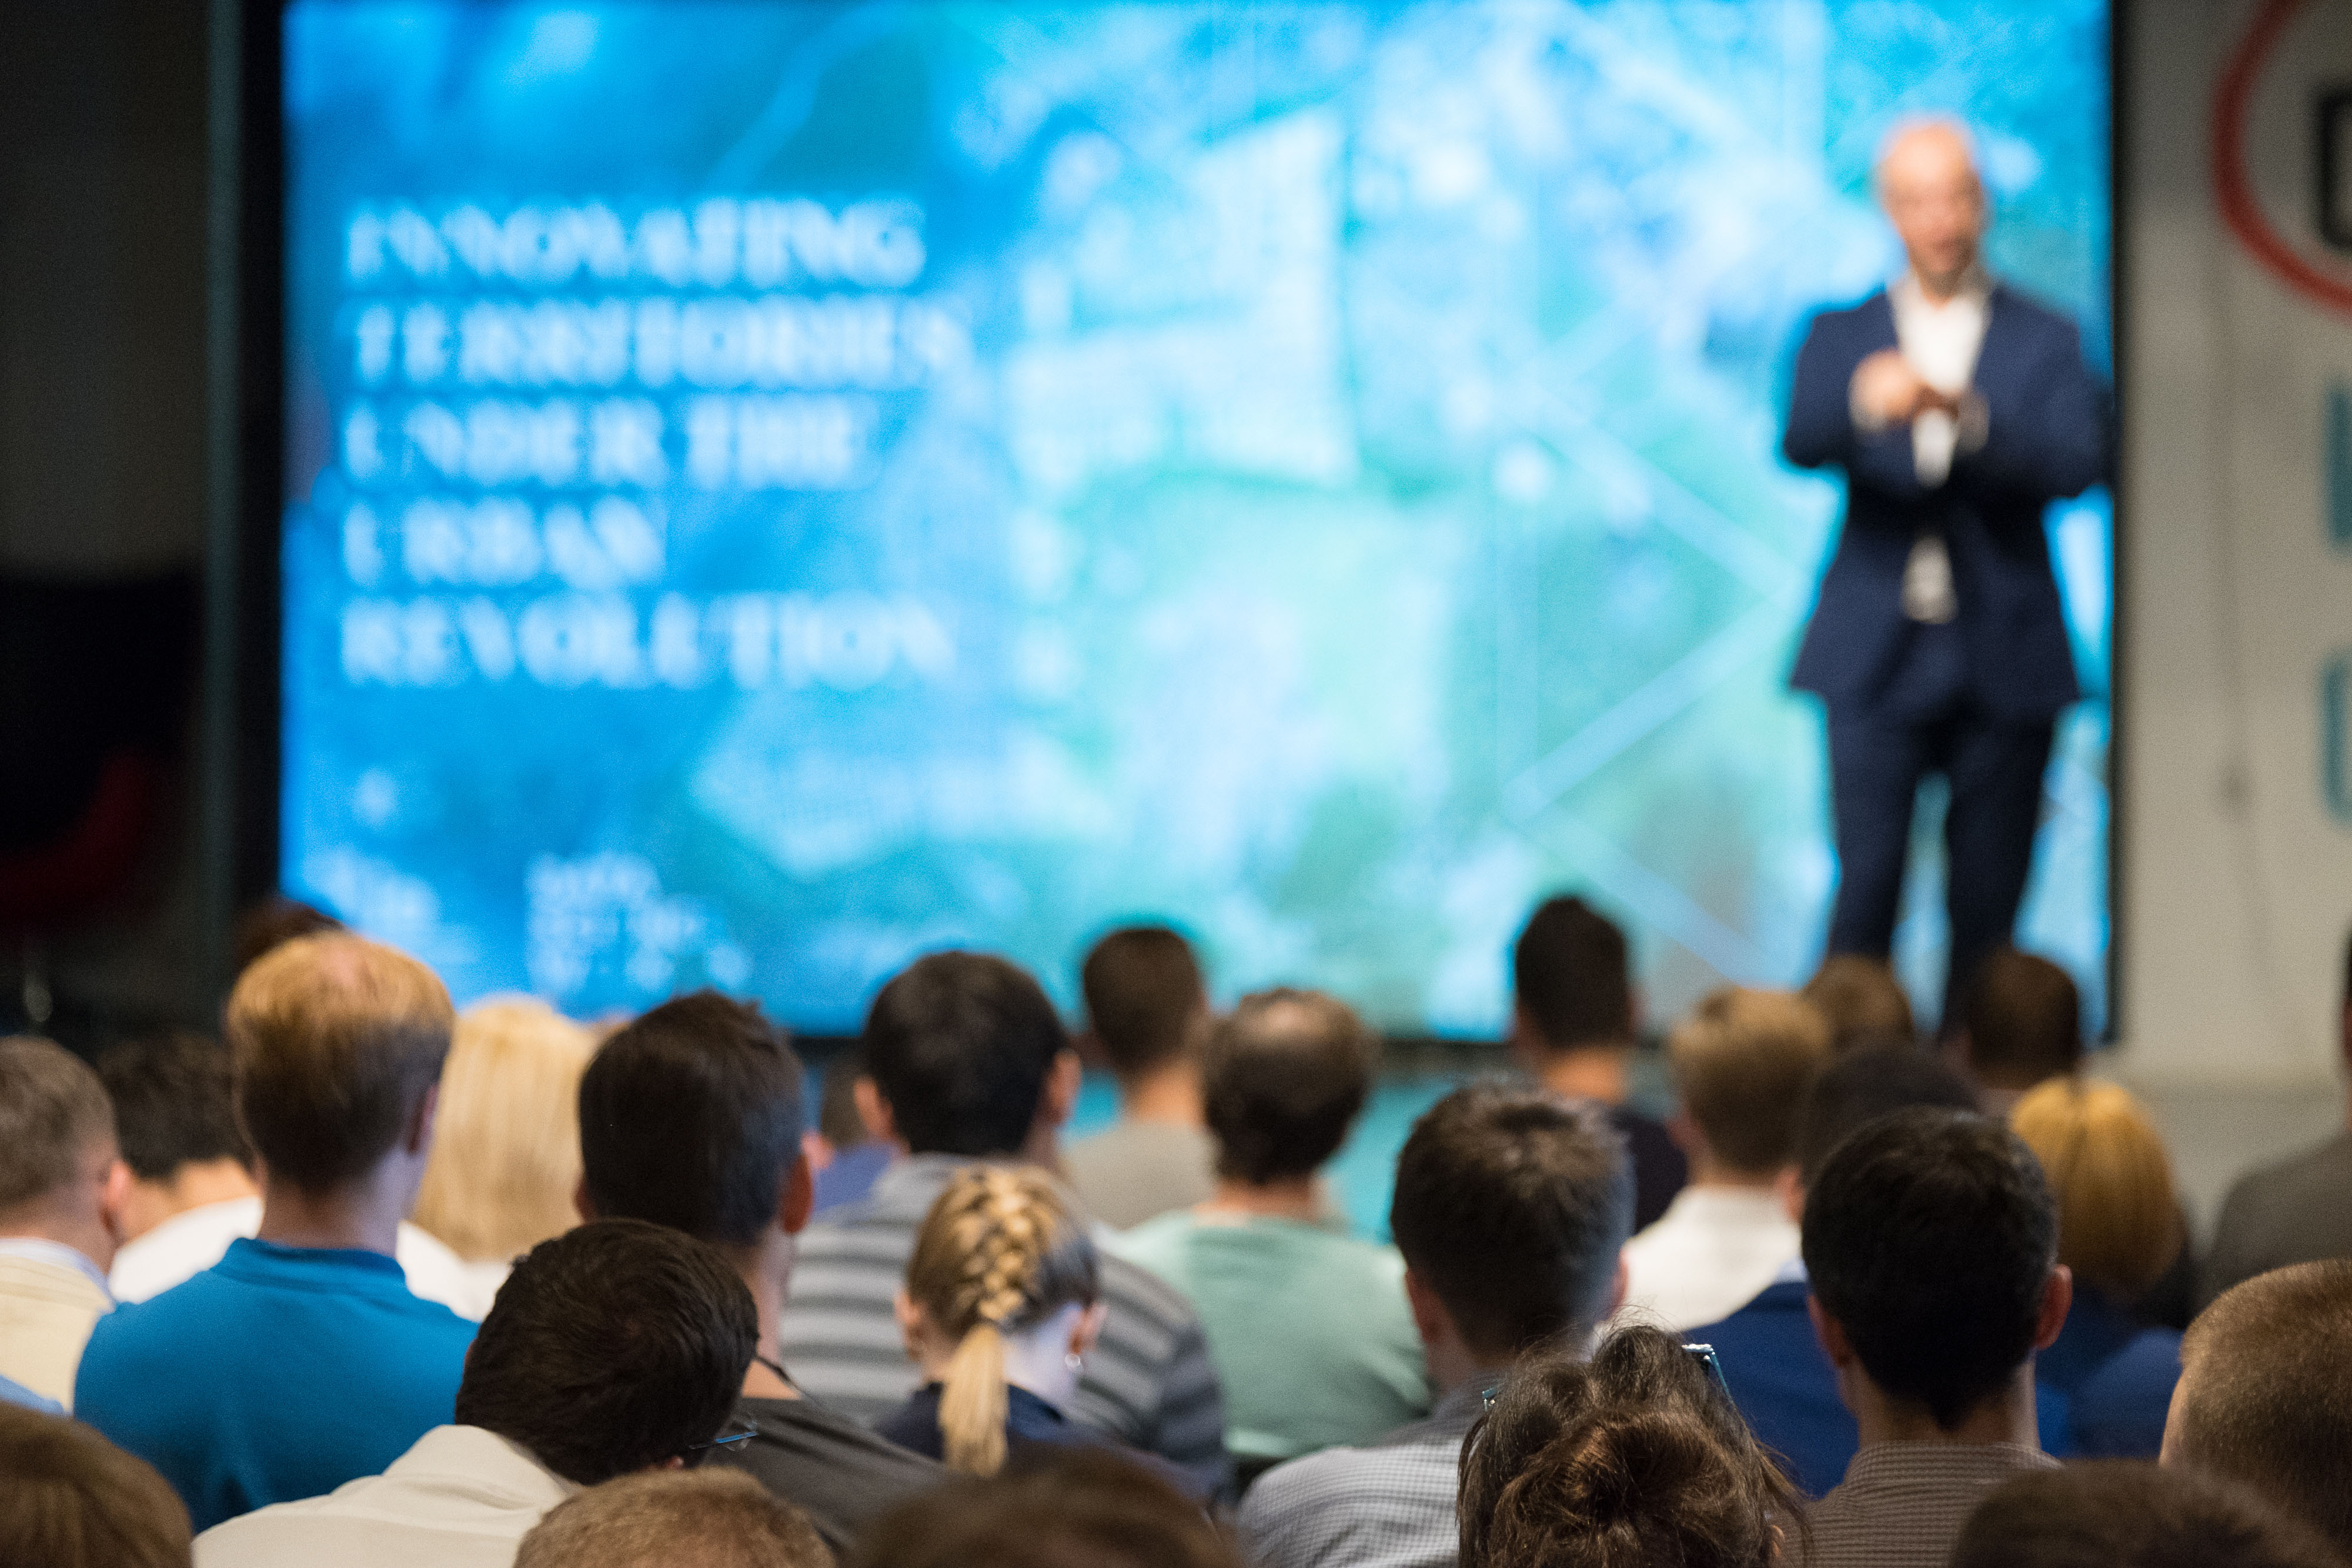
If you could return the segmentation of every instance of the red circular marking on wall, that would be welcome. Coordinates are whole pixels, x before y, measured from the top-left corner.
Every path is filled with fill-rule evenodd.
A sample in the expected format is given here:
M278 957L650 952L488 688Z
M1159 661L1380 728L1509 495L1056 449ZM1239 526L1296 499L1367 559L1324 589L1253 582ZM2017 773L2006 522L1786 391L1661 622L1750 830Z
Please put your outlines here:
M2246 168L2245 127L2256 82L2286 26L2302 8L2305 0L2267 0L2232 56L2221 79L2216 99L2212 145L2214 183L2223 218L2242 245L2273 273L2298 293L2332 308L2352 313L2352 285L2315 267L2273 230L2251 188Z

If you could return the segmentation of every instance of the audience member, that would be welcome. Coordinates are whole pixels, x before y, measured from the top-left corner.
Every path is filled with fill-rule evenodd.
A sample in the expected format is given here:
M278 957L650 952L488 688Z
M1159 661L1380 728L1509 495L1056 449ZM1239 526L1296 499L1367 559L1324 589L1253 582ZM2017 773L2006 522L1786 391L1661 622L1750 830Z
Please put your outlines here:
M2221 1208L2205 1268L2202 1296L2209 1301L2253 1276L2297 1263L2352 1256L2352 1121L2318 1145L2242 1176L2231 1187ZM2347 940L2338 1021L2340 1058L2352 1064L2352 940Z
M192 1534L186 1509L152 1467L112 1446L85 1424L0 1403L0 1562L15 1568L189 1568Z
M1063 1155L1066 1177L1094 1218L1119 1229L1211 1198L1215 1187L1213 1144L1206 1128L1197 1043L1210 1019L1204 981L1192 947L1179 933L1162 926L1134 926L1109 932L1088 953L1080 974L1090 1034L1118 1083L1119 1118L1108 1130L1073 1144Z
M2048 1080L2077 1071L2084 1054L2079 996L2074 983L2063 969L2043 957L2004 947L1988 954L1978 966L1965 992L1955 1045L1958 1063L1976 1086L1982 1108L1990 1114L2004 1117L2027 1091Z
M2169 1267L2183 1247L2182 1222L2166 1146L2134 1099L2120 1087L2068 1077L2047 1082L2026 1094L2011 1114L2011 1127L2038 1157L2055 1196L2059 1219L2059 1259L2074 1274L2074 1301L2059 1339L2036 1358L2037 1379L2066 1394L2074 1453L2092 1457L2155 1458L2179 1369L2180 1334L2173 1330L2144 1327L2127 1311Z
M1829 1029L1832 1054L1843 1055L1858 1049L1916 1044L1916 1029L1909 999L1889 962L1883 958L1851 953L1828 956L1800 994L1822 1015Z
M1407 1267L1403 1284L1439 1399L1430 1416L1363 1447L1333 1448L1276 1467L1244 1498L1239 1531L1259 1568L1346 1568L1352 1564L1450 1565L1458 1548L1457 1485L1464 1438L1514 1359L1539 1345L1574 1343L1614 1308L1623 1283L1619 1254L1631 1228L1632 1178L1621 1143L1595 1106L1536 1089L1481 1084L1453 1092L1418 1120L1399 1157L1390 1224Z
M129 1040L106 1051L98 1067L112 1103L124 1158L132 1172L125 1243L115 1255L109 1283L117 1302L146 1301L220 1261L234 1240L257 1234L264 1207L233 1103L230 1053L216 1041L193 1034L168 1034ZM397 1228L394 1251L411 1292L478 1321L488 1304L455 1252L424 1228L404 1220Z
M1532 1354L1517 1364L1467 1439L1462 1457L1460 1511L1460 1568L1769 1568L1780 1559L1781 1540L1799 1532L1800 1502L1706 1367L1675 1338L1649 1326L1632 1326L1611 1333L1589 1360L1559 1348Z
M317 1563L365 1564L369 1568L508 1568L524 1534L572 1490L652 1468L696 1462L720 1440L757 1327L750 1296L717 1251L666 1228L635 1221L606 1221L577 1228L520 1259L475 1340L454 1402L455 1423L428 1430L381 1474L352 1480L328 1495L268 1506L205 1530L194 1547L200 1568L309 1568Z
M415 1223L452 1249L472 1291L470 1317L482 1318L517 1256L579 1223L574 1200L581 1176L577 1112L578 1082L594 1047L588 1031L535 998L508 997L478 1003L459 1015L442 1076L435 1142L413 1213Z
M997 957L952 951L921 958L881 988L860 1042L867 1072L860 1095L903 1156L878 1180L869 1199L811 1226L803 1238L781 1328L784 1358L809 1391L862 1419L877 1417L903 1400L921 1379L907 1354L893 1306L919 1225L954 1172L972 1161L1022 1162L1054 1170L1058 1136L1079 1089L1079 1064L1051 1004L1031 976ZM1101 1259L1100 1293L1109 1315L1071 1404L1073 1418L1181 1466L1202 1488L1214 1490L1226 1473L1222 1396L1199 1321L1182 1297L1133 1264Z
M2164 1438L2163 1463L2234 1479L2326 1537L2336 1552L2352 1558L2352 1382L2344 1370L2352 1364L2352 1260L2298 1264L2258 1276L2226 1291L2193 1322L2182 1344L2182 1371Z
M1840 1396L1837 1375L1821 1346L1808 1311L1811 1293L1801 1257L1747 1304L1717 1322L1688 1330L1687 1338L1715 1344L1733 1399L1764 1444L1780 1457L1790 1478L1808 1496L1819 1497L1841 1479L1861 1442L1853 1416ZM1846 1137L1873 1120L1911 1105L1972 1109L1975 1095L1956 1072L1929 1055L1907 1046L1862 1049L1828 1063L1808 1088L1797 1117L1793 1169L1780 1185L1791 1223L1801 1218L1808 1188L1832 1151Z
M0 1038L0 1375L44 1400L72 1407L77 1371L96 1325L114 1306L105 1281L121 1237L131 1177L118 1154L113 1115L101 1082L89 1065L53 1042L30 1037Z
M1316 1173L1337 1152L1370 1094L1378 1040L1349 1007L1322 993L1279 989L1251 995L1212 1030L1202 1061L1206 1116L1217 1146L1218 1190L1207 1202L1150 1220L1112 1243L1114 1249L1174 1286L1199 1312L1225 1394L1228 1448L1244 1471L1337 1444L1368 1441L1427 1410L1427 1370L1402 1289L1402 1261L1395 1250L1327 1229Z
M1098 1256L1082 1218L1048 1176L1030 1169L975 1166L955 1175L935 1201L918 1234L897 1308L909 1358L921 1369L925 1385L875 1424L880 1435L966 1474L993 1475L1011 1454L1114 1441L1068 1421L1065 1415L1084 1358L1099 1336L1104 1312L1098 1300Z
M639 1473L604 1482L556 1506L523 1538L513 1568L834 1568L833 1554L803 1511L773 1497L753 1479L735 1470Z
M1639 1230L1657 1221L1687 1178L1686 1159L1663 1124L1629 1105L1629 1071L1638 1026L1627 943L1622 929L1579 897L1554 897L1536 909L1513 946L1512 1051L1530 1075L1554 1092L1598 1103L1627 1146L1635 1183L1634 1227Z
M77 1380L77 1409L105 1435L153 1464L178 1490L200 1530L267 1503L315 1496L358 1477L379 1473L424 1433L448 1421L473 1324L411 1292L393 1255L400 1218L413 1202L431 1145L439 1077L455 1017L446 991L428 968L397 951L348 934L328 933L280 945L242 974L226 1008L237 1114L266 1171L258 1235L232 1242L219 1263L151 1301L116 1310L94 1330Z
M847 1568L1240 1568L1238 1557L1198 1507L1160 1476L1108 1450L1064 1449L1049 1459L1016 1467L998 1478L963 1479L904 1505L877 1523L847 1562Z
M876 1134L864 1124L856 1087L865 1070L855 1048L835 1051L821 1072L817 1126L803 1135L803 1147L809 1157L814 1183L813 1217L863 1200L895 1155L887 1140Z
M307 936L347 931L345 925L332 915L305 902L273 894L244 908L235 920L231 934L232 965L238 975L263 956L288 942Z
M712 1245L727 1257L755 1304L758 1329L754 1352L740 1374L738 1413L755 1434L721 1456L721 1462L747 1470L780 1498L808 1511L827 1545L841 1551L871 1517L945 1478L943 1471L801 1392L788 1376L774 1347L797 1236L808 1220L812 1185L802 1145L804 1074L783 1034L752 1006L706 991L657 1006L608 1039L590 1063L580 1087L580 1119L584 1172L580 1207L590 1216L624 1217L666 1225Z
M1647 1322L1675 1330L1721 1318L1753 1299L1799 1254L1799 1233L1778 1186L1793 1156L1796 1118L1805 1090L1831 1051L1829 1029L1810 1003L1790 993L1726 987L1706 998L1670 1039L1667 1054L1681 1108L1670 1127L1689 1158L1690 1179L1658 1221L1635 1235L1625 1249L1628 1284L1621 1322Z
M2341 1568L2340 1561L2320 1538L2267 1506L2257 1494L2215 1478L2136 1462L2108 1460L2018 1475L1995 1489L1971 1513L1955 1546L1949 1568Z
M1817 1568L1941 1568L1968 1515L1985 1493L2016 1471L2055 1466L2039 1447L2032 1355L2056 1340L2071 1302L2071 1274L2057 1260L2057 1216L2049 1188L2032 1152L2005 1126L1972 1113L1914 1108L1865 1125L1833 1150L1807 1194L1802 1250L1813 1292L1811 1317L1859 1427L1862 1445L1842 1483L1811 1510L1806 1562Z

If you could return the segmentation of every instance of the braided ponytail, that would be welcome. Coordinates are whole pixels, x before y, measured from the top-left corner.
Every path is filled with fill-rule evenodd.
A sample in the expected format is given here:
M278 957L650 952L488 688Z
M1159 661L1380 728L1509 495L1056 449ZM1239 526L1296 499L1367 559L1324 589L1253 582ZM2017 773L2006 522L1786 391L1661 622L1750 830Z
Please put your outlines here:
M1085 1229L1051 1180L1034 1171L976 1166L957 1174L932 1206L917 1238L907 1276L908 1294L940 1332L957 1342L944 1377L939 1419L948 1465L975 1475L993 1475L1004 1463L1007 1413L1005 1336L1033 1325L1074 1301L1094 1301L1097 1260Z

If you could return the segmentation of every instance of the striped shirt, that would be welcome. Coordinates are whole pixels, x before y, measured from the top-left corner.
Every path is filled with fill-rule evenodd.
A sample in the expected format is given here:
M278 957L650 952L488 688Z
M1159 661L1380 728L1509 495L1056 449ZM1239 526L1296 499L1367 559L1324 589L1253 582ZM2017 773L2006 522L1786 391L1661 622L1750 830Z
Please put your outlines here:
M1988 1492L2018 1473L2059 1468L2059 1462L2036 1448L2011 1444L1961 1445L1933 1442L1888 1442L1866 1445L1853 1457L1843 1480L1808 1512L1811 1544L1801 1559L1805 1568L1943 1568L1969 1515Z
M1237 1523L1246 1559L1257 1568L1454 1568L1459 1542L1456 1506L1461 1445L1484 1408L1484 1393L1503 1375L1499 1371L1474 1377L1447 1395L1427 1418L1400 1428L1366 1448L1333 1448L1276 1467L1258 1480L1243 1500Z
M811 1395L867 1424L900 1406L921 1382L919 1369L908 1359L893 1305L922 1220L953 1173L974 1162L961 1156L929 1154L903 1159L883 1174L866 1200L834 1211L801 1233L780 1331L782 1354L794 1381ZM1133 1264L1106 1253L1100 1259L1099 1289L1109 1312L1100 1338L1088 1358L1070 1412L1076 1419L1181 1467L1205 1493L1222 1490L1227 1474L1223 1397L1199 1320L1183 1296Z

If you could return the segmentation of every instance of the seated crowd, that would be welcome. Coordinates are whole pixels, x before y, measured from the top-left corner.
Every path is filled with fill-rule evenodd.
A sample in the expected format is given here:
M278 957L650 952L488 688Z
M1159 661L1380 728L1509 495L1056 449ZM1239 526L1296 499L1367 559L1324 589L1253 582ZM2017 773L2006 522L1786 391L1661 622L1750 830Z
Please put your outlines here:
M1083 965L1086 1030L1074 1037L1034 977L998 956L948 951L918 958L880 988L859 1039L815 1079L758 1007L704 990L595 1032L526 998L458 1010L426 966L298 906L257 925L215 1041L187 1034L129 1040L87 1062L46 1040L0 1039L0 1560L59 1565L858 1568L1648 1568L2352 1564L2352 1134L2239 1184L2200 1272L2165 1144L2126 1091L2085 1074L2078 998L2062 969L2014 950L1992 955L1928 1040L1885 965L1834 956L1801 992L1725 988L1668 1030L1653 1115L1624 934L1580 898L1536 910L1514 946L1510 1074L1461 1082L1425 1105L1396 1155L1384 1240L1356 1235L1328 1175L1375 1094L1381 1041L1344 1001L1307 989L1262 990L1219 1014L1184 938L1160 926L1110 933ZM1064 1148L1087 1057L1109 1067L1120 1104L1109 1129Z

